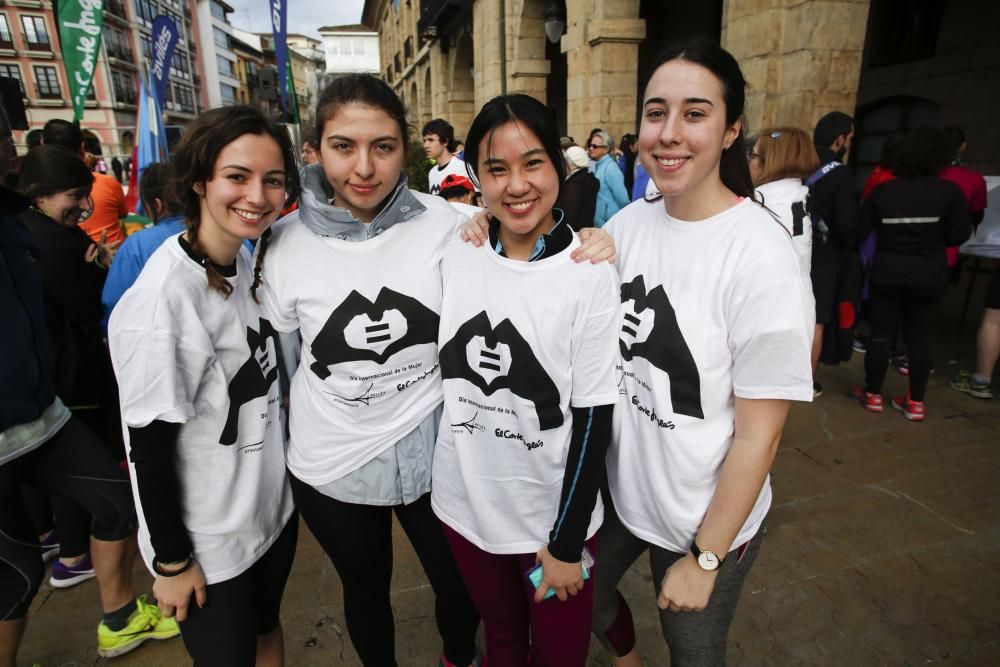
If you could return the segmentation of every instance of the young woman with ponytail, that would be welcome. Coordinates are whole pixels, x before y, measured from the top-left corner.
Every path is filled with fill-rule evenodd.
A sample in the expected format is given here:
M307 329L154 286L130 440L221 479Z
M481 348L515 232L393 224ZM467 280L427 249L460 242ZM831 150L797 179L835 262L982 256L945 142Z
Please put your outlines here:
M627 207L605 226L618 248L622 306L620 400L614 415L614 435L607 459L613 510L606 511L596 569L594 630L619 665L641 665L628 605L616 591L617 582L636 559L648 550L663 634L674 666L724 665L727 634L743 583L758 551L771 498L768 476L791 400L812 400L810 349L814 313L808 277L802 272L789 232L755 201L743 134L744 78L733 56L708 40L674 44L658 59L645 89L638 143L640 159L662 195Z
M283 636L277 614L296 546L297 522L285 468L274 330L257 308L256 291L270 227L284 206L298 197L299 183L293 150L285 130L251 107L235 106L206 111L189 126L173 157L174 180L166 195L180 204L188 230L167 240L151 257L138 279L117 305L109 323L110 346L121 393L122 417L126 425L133 490L140 519L140 546L144 561L156 577L153 589L165 616L176 615L186 647L196 665L283 665ZM243 242L259 239L256 267Z

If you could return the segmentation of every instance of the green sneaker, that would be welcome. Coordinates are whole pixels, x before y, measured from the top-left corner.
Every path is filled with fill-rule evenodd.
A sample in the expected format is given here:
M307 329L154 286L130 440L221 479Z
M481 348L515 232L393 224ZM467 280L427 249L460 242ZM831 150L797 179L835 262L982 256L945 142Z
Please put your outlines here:
M993 399L993 394L991 388L990 383L977 381L974 377L972 373L963 370L959 372L955 379L950 382L950 386L954 389L968 394L974 397L984 399Z
M136 598L137 609L129 618L126 626L120 630L112 632L102 620L98 626L98 654L102 657L110 658L122 655L136 648L148 639L162 640L172 638L180 634L176 619L163 617L157 606L146 602L146 595Z

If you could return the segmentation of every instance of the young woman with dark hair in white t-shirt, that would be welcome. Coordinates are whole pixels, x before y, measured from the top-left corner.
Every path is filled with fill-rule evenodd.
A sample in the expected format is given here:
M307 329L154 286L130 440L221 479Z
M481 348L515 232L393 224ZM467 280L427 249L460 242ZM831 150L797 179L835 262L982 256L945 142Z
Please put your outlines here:
M153 254L137 280L116 306L109 323L109 343L120 388L122 417L126 425L132 485L140 520L140 547L144 561L156 576L153 590L166 617L176 615L186 647L196 665L283 665L283 637L279 617L281 598L295 552L298 525L285 468L275 332L258 308L255 291L261 260L255 266L243 242L256 239L264 247L270 227L288 201L297 197L299 185L293 150L285 130L251 107L235 106L206 111L189 126L172 159L177 177L170 196L182 205L188 230L170 238Z
M593 584L585 581L597 550L595 537L604 513L598 498L616 393L615 366L618 359L617 332L620 320L617 275L609 264L576 266L569 255L580 245L573 224L555 205L562 181L563 166L554 116L538 101L524 94L493 98L476 116L469 131L467 153L493 219L488 229L489 243L479 248L456 240L445 249L442 262L443 284L439 353L444 387L445 411L434 457L432 507L445 525L445 533L467 587L484 621L489 665L519 667L529 663L549 667L577 667L586 663L591 631ZM535 583L525 576L536 564L541 568Z
M615 512L608 511L600 536L600 559L596 577L595 632L620 665L641 665L628 605L616 592L617 583L630 565L648 549L663 632L674 666L724 664L726 638L742 584L757 553L771 496L768 477L791 400L811 400L810 345L814 314L810 291L788 232L754 200L742 130L745 81L735 60L715 43L696 41L670 47L660 58L644 91L639 156L663 197L632 203L605 226L617 245L622 305L620 395L608 457L608 476Z

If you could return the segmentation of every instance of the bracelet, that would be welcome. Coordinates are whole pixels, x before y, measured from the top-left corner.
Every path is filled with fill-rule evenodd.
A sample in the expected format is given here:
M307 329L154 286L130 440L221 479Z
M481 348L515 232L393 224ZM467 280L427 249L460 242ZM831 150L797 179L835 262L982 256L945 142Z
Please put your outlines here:
M177 576L187 571L194 565L195 561L193 555L187 557L186 561L184 561L184 565L180 569L169 571L163 570L161 564L155 560L153 562L153 570L158 576L167 577L172 577Z

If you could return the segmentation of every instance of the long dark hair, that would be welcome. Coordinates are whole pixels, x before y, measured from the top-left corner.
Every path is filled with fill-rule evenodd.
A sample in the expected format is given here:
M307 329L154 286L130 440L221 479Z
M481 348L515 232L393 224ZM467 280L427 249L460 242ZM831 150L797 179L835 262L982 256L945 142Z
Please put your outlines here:
M60 145L53 144L39 146L29 151L22 161L16 188L24 195L32 200L77 188L91 188L95 177L79 155Z
M473 121L466 138L465 151L466 168L474 181L478 184L478 167L480 159L480 144L486 136L491 136L488 145L492 145L492 136L496 129L509 122L516 121L534 133L538 138L557 174L560 194L565 172L565 160L560 147L560 139L554 115L550 109L533 97L522 94L495 97L485 104Z
M721 85L724 99L726 125L730 126L743 117L745 105L745 92L747 84L738 62L730 53L714 42L704 38L671 43L658 55L651 70L651 77L661 65L674 60L681 60L702 66L713 74ZM723 150L720 163L720 177L724 185L737 195L753 199L754 190L747 157L744 122L741 126L737 137L729 147Z
M266 117L258 109L248 106L238 105L212 109L204 112L189 124L172 157L173 178L168 186L166 194L173 204L177 202L188 227L192 247L199 252L198 233L201 222L201 197L194 189L196 184L205 184L213 175L216 161L224 148L243 135L267 135L276 141L283 157L287 198L286 206L296 202L300 192L300 181L294 151L286 130ZM215 268L211 261L202 261L206 270L209 286L228 296L232 291L232 287ZM251 292L255 300L264 256L271 230L267 229L260 239Z
M402 102L392 89L382 80L367 74L351 74L335 78L321 93L317 104L315 134L322 153L323 147L323 132L326 122L334 117L343 105L357 103L380 109L389 115L399 126L404 154L408 151L408 141L409 127L406 117L406 109Z

